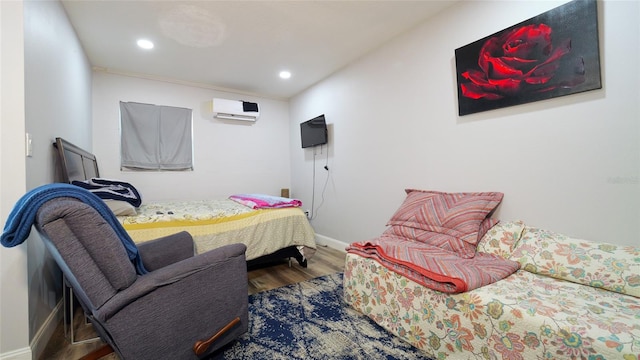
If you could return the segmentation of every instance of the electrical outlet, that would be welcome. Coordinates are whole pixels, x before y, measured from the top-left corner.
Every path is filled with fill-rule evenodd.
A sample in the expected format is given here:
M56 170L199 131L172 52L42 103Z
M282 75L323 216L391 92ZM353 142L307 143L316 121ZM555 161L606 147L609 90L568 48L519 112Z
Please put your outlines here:
M309 210L305 210L304 212L308 220L309 218L310 220L310 214Z

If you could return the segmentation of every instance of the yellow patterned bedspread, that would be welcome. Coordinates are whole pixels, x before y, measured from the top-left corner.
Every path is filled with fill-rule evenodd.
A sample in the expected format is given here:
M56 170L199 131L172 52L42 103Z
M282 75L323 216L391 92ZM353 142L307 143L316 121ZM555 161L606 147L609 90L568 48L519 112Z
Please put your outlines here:
M193 236L197 254L228 244L241 243L247 245L246 259L251 260L290 246L296 246L307 260L315 254L315 234L304 213L300 208L287 208L254 210L228 199L218 200L178 201L143 204L138 210L138 216L118 216L119 220L136 244L183 231L189 232Z

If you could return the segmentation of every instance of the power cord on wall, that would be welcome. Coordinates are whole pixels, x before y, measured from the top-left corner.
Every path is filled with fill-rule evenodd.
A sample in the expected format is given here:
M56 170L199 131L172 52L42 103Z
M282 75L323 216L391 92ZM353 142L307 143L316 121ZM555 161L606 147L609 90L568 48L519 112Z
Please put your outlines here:
M313 220L316 216L318 211L322 206L325 200L324 196L329 177L328 170L329 172L328 161L328 149L326 149L326 158L324 168L327 172L327 174L321 195L321 201L317 208L315 208L315 192L316 170L316 156L318 155L316 151L316 147L314 147L313 160L313 168L312 191L311 212L309 215L309 220ZM320 145L320 154L322 154L323 149L324 145Z

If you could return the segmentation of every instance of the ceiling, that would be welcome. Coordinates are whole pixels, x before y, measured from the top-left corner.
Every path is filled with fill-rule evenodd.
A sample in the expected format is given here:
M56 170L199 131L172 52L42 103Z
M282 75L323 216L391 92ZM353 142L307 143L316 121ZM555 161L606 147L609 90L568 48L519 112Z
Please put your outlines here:
M385 1L138 1L104 0L62 0L63 5L91 63L95 68L111 72L197 84L217 89L282 99L290 98L400 34L412 28L458 0ZM136 41L140 38L151 40L156 45L150 51L137 48ZM289 80L279 79L280 70L288 70L293 74Z

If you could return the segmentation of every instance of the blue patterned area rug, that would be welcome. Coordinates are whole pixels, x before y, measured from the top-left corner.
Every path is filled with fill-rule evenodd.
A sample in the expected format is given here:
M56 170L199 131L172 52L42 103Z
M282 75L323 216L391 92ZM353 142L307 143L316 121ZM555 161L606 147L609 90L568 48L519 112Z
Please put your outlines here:
M350 308L343 300L342 273L337 273L249 296L249 328L248 332L210 357L211 360L235 359L270 359L424 359L428 359L424 354L410 345L391 335L367 317Z

